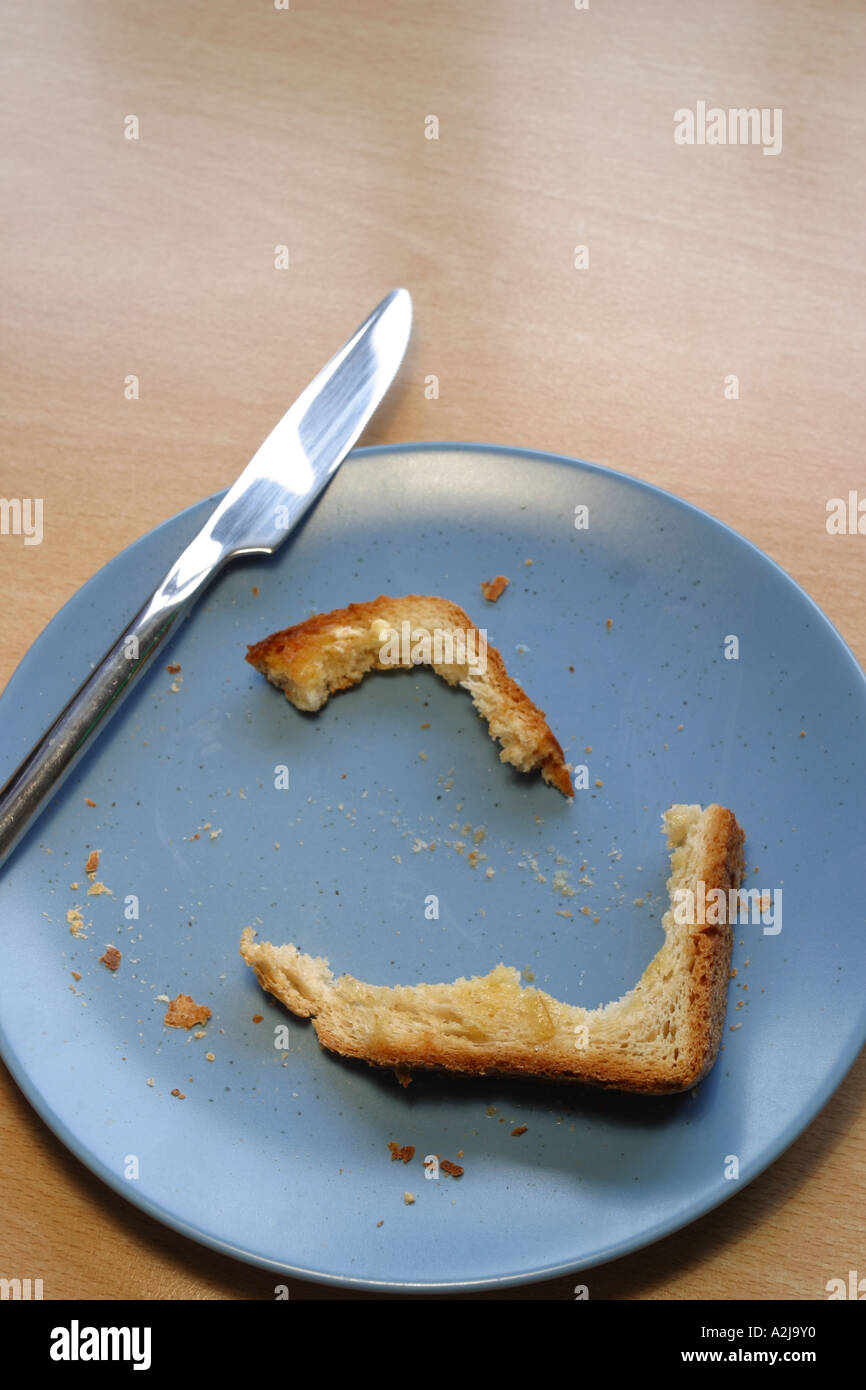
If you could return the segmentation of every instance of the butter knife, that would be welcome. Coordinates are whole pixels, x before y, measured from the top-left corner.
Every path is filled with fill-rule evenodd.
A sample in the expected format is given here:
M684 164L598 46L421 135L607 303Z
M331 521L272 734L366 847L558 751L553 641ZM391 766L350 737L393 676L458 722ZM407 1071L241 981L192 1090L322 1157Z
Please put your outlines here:
M297 398L153 593L0 790L0 865L9 854L125 699L139 677L216 574L235 556L275 552L321 493L364 429L397 373L411 333L412 299L405 289L395 289L388 295Z

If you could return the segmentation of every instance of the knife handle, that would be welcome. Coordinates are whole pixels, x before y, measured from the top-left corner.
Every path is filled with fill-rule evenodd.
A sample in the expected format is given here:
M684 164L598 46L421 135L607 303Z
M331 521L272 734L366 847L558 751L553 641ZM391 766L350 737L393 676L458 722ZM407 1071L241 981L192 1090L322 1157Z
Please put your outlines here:
M0 866L4 862L34 819L61 786L97 732L102 730L128 695L136 681L227 557L202 531L185 550L157 590L143 606L0 790Z

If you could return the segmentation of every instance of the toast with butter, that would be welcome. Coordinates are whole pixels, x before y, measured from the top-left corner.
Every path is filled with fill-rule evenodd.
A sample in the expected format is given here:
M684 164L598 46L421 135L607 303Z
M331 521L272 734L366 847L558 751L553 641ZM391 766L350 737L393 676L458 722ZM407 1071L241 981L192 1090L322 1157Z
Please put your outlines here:
M673 805L662 817L671 853L670 905L663 918L664 941L632 990L609 1004L591 1010L563 1002L534 987L522 986L517 969L499 964L488 975L441 984L384 987L333 974L326 959L303 954L294 946L257 942L250 926L242 932L240 951L263 988L299 1017L310 1017L323 1047L404 1074L415 1069L434 1069L473 1075L500 1074L577 1081L625 1091L659 1094L682 1091L695 1085L711 1069L719 1048L726 1007L733 930L727 920L712 924L696 921L696 903L709 898L710 889L737 890L742 880L744 833L729 809L715 805ZM679 905L690 900L693 907L684 912Z
M357 685L370 670L406 669L427 663L449 684L467 690L480 714L486 719L491 737L502 744L501 760L526 773L538 769L544 779L570 799L574 794L570 774L560 745L546 722L545 716L507 672L500 653L488 644L462 608L442 598L416 595L381 597L309 618L303 623L272 634L249 647L245 659L281 690L300 711L320 710L332 693Z

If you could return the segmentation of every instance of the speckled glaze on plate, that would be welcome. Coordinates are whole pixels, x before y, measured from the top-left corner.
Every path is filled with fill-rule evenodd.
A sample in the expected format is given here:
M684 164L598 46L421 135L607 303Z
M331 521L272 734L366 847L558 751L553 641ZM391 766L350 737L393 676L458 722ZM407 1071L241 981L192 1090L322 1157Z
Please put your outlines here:
M9 862L0 882L0 1041L4 1058L29 1100L68 1147L117 1192L195 1240L265 1267L335 1283L405 1290L496 1287L579 1269L635 1249L685 1224L735 1193L789 1145L831 1095L864 1041L866 681L847 646L806 594L767 557L707 514L630 477L551 455L481 446L431 445L357 450L279 556L228 568ZM632 987L660 943L668 858L658 823L671 801L729 804L746 829L750 887L783 891L782 932L738 924L723 1053L696 1095L645 1099L544 1084L418 1076L406 1091L391 1076L322 1052L310 1027L264 997L237 951L243 926L330 958L335 968L381 983L445 980L513 963L557 996L592 1007ZM571 761L588 765L589 785L571 805L548 786L506 768L467 698L425 670L372 676L313 716L301 715L243 661L246 644L308 615L385 592L439 593L466 608L546 715ZM202 522L215 499L207 499L146 535L95 575L48 624L0 699L0 778L7 775ZM185 992L214 1011L204 1038L163 1027L164 996ZM420 1161L429 1153L461 1162L465 1176L426 1180ZM84 862L94 847L109 894L88 896ZM503 572L512 583L496 605L483 601L479 583ZM410 1164L391 1162L388 1141L416 1147ZM109 943L123 951L116 975L97 960ZM86 938L71 935L66 912L82 909ZM740 1179L725 1178L726 1155L737 1155ZM575 507L588 507L589 527L575 529ZM728 637L739 638L739 660L724 657ZM176 692L165 661L183 667Z

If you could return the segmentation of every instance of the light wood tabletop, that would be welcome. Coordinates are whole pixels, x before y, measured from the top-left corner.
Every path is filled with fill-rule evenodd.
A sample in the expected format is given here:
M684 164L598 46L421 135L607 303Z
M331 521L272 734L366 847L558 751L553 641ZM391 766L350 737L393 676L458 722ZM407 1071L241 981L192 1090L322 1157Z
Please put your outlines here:
M147 4L7 1L0 15L4 209L0 277L3 311L0 496L43 499L42 543L0 534L3 610L0 681L3 685L57 608L118 551L174 513L232 481L270 425L371 306L393 285L407 285L415 301L414 338L399 378L363 441L471 440L535 447L591 460L653 482L708 510L762 548L810 592L862 661L866 660L866 534L831 535L826 525L830 498L866 497L863 270L866 18L858 4L770 0L574 4L571 0L280 0L153 0ZM866 1058L862 1055L822 1113L780 1160L728 1204L660 1243L581 1276L595 1299L825 1298L826 1280L866 1266ZM240 1299L273 1298L273 1276L201 1249L123 1202L65 1150L1 1072L3 1208L0 1275L44 1275L45 1298ZM572 1298L573 1277L482 1298ZM373 1297L294 1281L294 1298ZM764 111L764 123L720 123L712 108Z

